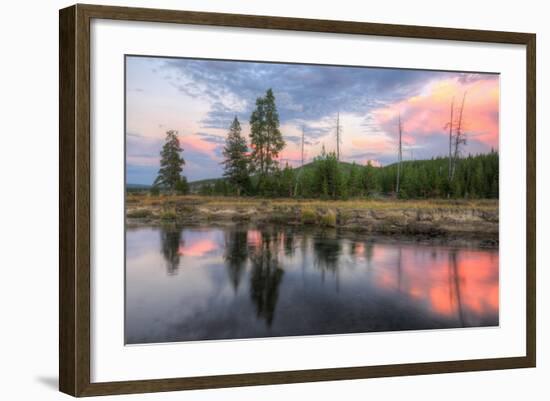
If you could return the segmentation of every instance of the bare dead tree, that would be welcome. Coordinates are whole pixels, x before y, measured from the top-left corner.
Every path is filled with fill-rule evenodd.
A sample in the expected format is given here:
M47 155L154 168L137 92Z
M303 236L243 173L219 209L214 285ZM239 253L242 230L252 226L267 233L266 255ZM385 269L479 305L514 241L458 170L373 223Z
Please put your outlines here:
M301 166L305 165L304 164L304 127L302 126L301 144Z
M304 127L302 124L301 147L301 167L296 178L295 186L294 190L294 194L297 194L298 190L298 183L301 177L303 171L304 161L304 146L305 140Z
M449 145L448 174L448 178L450 181L452 170L452 149L453 127L453 123L454 101L454 97L453 97L451 102L450 115L450 119L447 125L449 129Z
M456 171L457 162L461 152L460 149L461 146L466 144L466 139L465 135L463 131L463 116L465 101L466 96L467 92L464 92L459 113L456 129L454 137L454 150L452 168L450 180L453 181Z
M399 194L400 184L400 178L402 166L402 133L403 129L402 124L400 113L399 112L398 123L398 132L399 136L398 143L398 158L397 175L396 190L396 194Z
M340 158L340 153L341 133L341 129L339 116L339 112L337 113L336 132L336 153L337 159L339 162Z

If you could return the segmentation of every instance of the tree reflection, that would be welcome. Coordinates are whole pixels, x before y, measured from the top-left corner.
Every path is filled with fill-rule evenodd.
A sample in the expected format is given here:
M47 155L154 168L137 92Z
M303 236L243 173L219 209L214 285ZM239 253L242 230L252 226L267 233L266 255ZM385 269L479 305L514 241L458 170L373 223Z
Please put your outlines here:
M400 292L402 288L402 278L403 274L402 259L402 248L400 245L398 248L397 264L396 262L397 272L397 288Z
M330 271L332 273L336 273L338 268L338 263L342 248L341 240L337 237L335 233L329 234L328 232L324 232L319 235L314 237L313 242L313 248L315 256L314 265L321 270L323 279L326 271Z
M459 272L459 268L457 260L457 249L451 249L449 253L449 283L450 293L455 295L454 296L457 309L458 318L462 327L465 325L464 314L462 303L461 286L461 282Z
M290 257L294 256L294 252L295 240L294 230L291 228L289 228L285 230L284 235L284 247L286 257Z
M374 252L374 247L373 243L369 242L368 241L365 245L365 256L367 264L367 268L370 269L372 265L373 254Z
M261 231L261 241L259 245L253 248L250 257L252 264L252 269L250 281L250 285L251 297L256 307L257 316L265 319L268 326L272 325L276 304L278 299L279 287L281 283L284 271L279 265L277 254L278 243L277 236L266 230Z
M247 244L247 230L237 228L234 230L229 230L225 231L225 249L224 258L230 280L235 291L237 291L243 272L245 268L248 255Z
M161 229L161 251L166 263L166 268L169 275L177 274L180 260L179 247L182 242L182 230L174 226L163 226Z

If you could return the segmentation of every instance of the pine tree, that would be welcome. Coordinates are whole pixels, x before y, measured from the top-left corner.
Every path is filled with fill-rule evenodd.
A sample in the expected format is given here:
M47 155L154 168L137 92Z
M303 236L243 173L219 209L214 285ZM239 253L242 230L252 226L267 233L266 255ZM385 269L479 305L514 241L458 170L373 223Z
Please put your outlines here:
M228 194L228 190L227 183L225 180L221 179L222 180L216 180L214 184L213 192L215 195L222 196L227 196Z
M252 113L250 119L250 136L252 151L251 156L252 166L255 171L264 174L265 168L265 151L266 153L265 144L265 99L260 97L256 101L256 108Z
M183 150L180 145L178 137L178 132L174 130L169 130L166 134L165 143L160 153L161 156L160 167L157 177L154 182L154 186L166 189L170 191L175 191L178 184L181 180L181 174L185 162L182 156L180 155Z
M294 196L295 180L295 173L293 168L287 163L286 163L285 167L282 172L280 182L281 190L279 195L285 197L290 197Z
M314 170L310 168L301 168L297 177L296 191L295 195L304 198L316 196L319 194L315 193L314 182Z
M351 166L348 174L347 183L347 195L351 197L356 197L354 196L362 195L361 175L361 171L354 161Z
M252 151L251 158L255 170L259 172L261 182L267 175L276 171L278 167L277 157L286 144L279 129L279 117L275 102L275 98L272 90L268 88L265 97L256 99L256 108L253 112L250 118L251 132L250 136Z
M175 188L174 188L177 193L181 195L184 195L189 193L189 185L185 176L182 176L178 182L176 183Z
M249 160L247 155L248 149L245 138L241 135L242 129L237 117L235 116L228 133L225 146L223 151L223 155L225 159L222 163L224 164L224 177L227 177L229 183L236 188L238 197L249 188L250 183L249 170Z
M375 173L376 173L376 168L372 164L370 160L369 160L362 173L362 182L363 192L367 195L374 193L378 190L378 185Z
M321 197L329 197L334 199L345 196L345 181L338 161L335 152L325 153L324 148L321 155L314 159L314 183L317 193L320 193Z

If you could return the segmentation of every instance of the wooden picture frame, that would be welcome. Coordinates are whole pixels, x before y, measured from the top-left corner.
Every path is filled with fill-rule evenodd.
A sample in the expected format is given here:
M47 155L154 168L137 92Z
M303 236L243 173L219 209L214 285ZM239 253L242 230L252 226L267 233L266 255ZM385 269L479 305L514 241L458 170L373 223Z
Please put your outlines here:
M535 222L536 210L535 166L536 152L535 126L536 114L536 38L535 34L383 24L260 16L85 5L79 4L60 10L59 23L60 30L59 111L60 132L59 199L60 248L59 337L59 387L62 392L75 396L87 396L272 384L351 379L534 367L536 359L536 330L535 293L536 281L535 264L536 230ZM91 346L90 323L90 211L90 21L95 18L102 19L199 25L383 36L526 45L527 99L526 139L527 143L527 169L526 286L526 356L389 365L224 375L94 383L90 381Z

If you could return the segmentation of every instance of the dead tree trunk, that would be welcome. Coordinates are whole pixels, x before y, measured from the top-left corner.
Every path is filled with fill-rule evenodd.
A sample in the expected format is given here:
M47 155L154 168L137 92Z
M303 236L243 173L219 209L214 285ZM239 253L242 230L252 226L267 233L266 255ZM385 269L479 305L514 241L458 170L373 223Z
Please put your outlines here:
M451 102L450 119L448 124L449 126L449 141L448 172L448 177L449 181L451 179L452 169L452 143L453 121L454 101L454 97L453 97Z
M301 165L303 168L304 162L304 129L302 125L301 145Z
M462 101L459 113L459 117L458 119L457 126L455 134L454 149L453 162L451 176L451 181L453 180L456 173L457 163L460 156L460 146L466 143L466 140L464 136L463 129L463 114L466 95L465 91Z
M297 175L294 190L294 194L296 197L298 189L298 184L301 177L303 171L304 161L304 139L305 141L304 134L304 128L302 125L301 145L301 166L300 170Z
M398 131L399 135L398 146L398 160L397 173L396 192L397 196L399 194L400 186L400 178L402 166L401 167L402 161L402 124L400 115L399 113L398 122Z
M339 162L340 158L340 151L341 133L341 129L339 115L339 111L337 114L336 137L336 153L337 159Z

